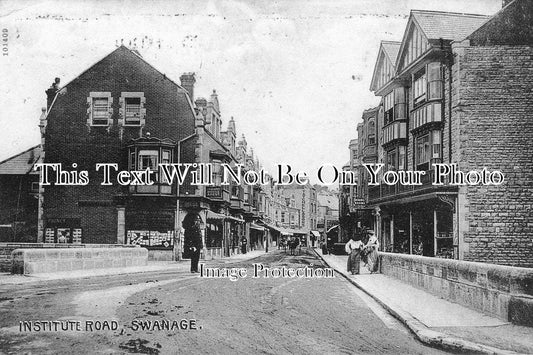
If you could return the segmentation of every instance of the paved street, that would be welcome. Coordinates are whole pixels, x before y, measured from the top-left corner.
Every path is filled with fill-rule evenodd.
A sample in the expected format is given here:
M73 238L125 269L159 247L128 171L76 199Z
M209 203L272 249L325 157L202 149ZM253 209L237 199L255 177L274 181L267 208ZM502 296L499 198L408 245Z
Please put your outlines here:
M207 263L208 267L247 268L249 276L233 282L228 279L207 279L181 271L150 273L52 281L20 285L5 285L0 288L0 347L6 353L34 352L39 353L70 353L79 351L157 353L369 353L401 353L424 354L441 352L421 344L393 318L370 299L341 277L329 278L251 278L252 262L274 267L324 267L313 255L303 253L298 256L291 256L282 251L275 251L252 260L221 264ZM57 331L29 331L29 320L34 328L59 320ZM20 331L19 321L26 321L26 328ZM82 329L77 331L75 323Z

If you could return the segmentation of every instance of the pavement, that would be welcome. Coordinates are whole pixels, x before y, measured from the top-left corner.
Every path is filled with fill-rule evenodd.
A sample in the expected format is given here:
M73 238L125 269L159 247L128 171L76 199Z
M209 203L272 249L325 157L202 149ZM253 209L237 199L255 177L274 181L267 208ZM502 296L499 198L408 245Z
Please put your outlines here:
M435 296L423 290L388 276L376 273L371 274L361 263L361 274L353 275L346 271L348 255L323 255L320 249L315 249L316 254L327 264L338 272L354 285L372 297L388 311L410 329L419 340L428 345L458 352L492 354L533 354L533 328L514 325Z
M83 270L77 270L65 272L47 273L42 273L27 275L15 275L8 273L0 273L0 285L11 284L23 284L50 280L67 279L82 278L115 275L139 273L165 271L187 272L190 268L190 259L179 261L148 261L148 264L144 266L139 266L114 268ZM219 259L208 260L207 262L215 262L222 263L235 262L252 259L264 254L265 250L255 250L242 254L238 254ZM200 260L201 263L206 261Z

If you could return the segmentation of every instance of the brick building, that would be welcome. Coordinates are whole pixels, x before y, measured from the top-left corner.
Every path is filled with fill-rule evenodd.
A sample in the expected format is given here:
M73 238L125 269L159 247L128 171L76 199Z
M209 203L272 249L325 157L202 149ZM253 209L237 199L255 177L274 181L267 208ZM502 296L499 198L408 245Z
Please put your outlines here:
M378 137L377 162L385 164L383 170L411 170L426 171L419 185L406 186L401 184L369 186L366 205L374 209L374 226L380 238L383 250L529 267L533 267L533 217L530 212L533 207L533 149L530 143L533 136L533 122L529 117L533 104L533 31L532 26L533 4L526 0L514 0L493 16L486 16L428 11L412 11L401 43L383 42L380 47L370 90L381 97L376 126ZM505 175L505 182L501 185L451 185L448 180L442 185L433 185L433 163L456 164L459 171L499 170Z
M172 248L173 236L178 224L177 201L177 185L168 185L157 168L158 163L192 161L187 151L180 151L180 142L194 133L195 112L187 91L150 65L137 52L121 46L61 88L58 79L47 92L47 112L40 120L44 163L61 163L63 171L88 171L89 183L83 186L59 186L54 176L50 186L41 186L39 216L41 227L37 238L37 242L106 243L135 243L145 246L164 249ZM117 183L116 174L112 173L111 184L103 185L103 171L95 171L98 163L115 163L118 171L127 170L150 170L155 183L150 186L133 185L123 186Z
M39 176L37 172L33 170L34 165L40 161L41 153L41 146L35 146L15 156L0 162L0 206L0 242L34 242L38 223L37 215L39 184Z

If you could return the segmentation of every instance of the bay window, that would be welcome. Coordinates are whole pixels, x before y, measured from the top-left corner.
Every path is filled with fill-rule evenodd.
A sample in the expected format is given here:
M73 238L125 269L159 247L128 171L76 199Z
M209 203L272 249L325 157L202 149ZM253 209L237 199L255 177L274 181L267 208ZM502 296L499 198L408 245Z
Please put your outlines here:
M130 192L136 194L159 194L168 195L172 194L173 187L168 182L159 164L171 164L173 161L173 150L176 144L169 140L162 140L151 138L140 138L133 141L128 147L128 167L130 171L144 171L149 170L151 179L154 183L153 185L129 185Z

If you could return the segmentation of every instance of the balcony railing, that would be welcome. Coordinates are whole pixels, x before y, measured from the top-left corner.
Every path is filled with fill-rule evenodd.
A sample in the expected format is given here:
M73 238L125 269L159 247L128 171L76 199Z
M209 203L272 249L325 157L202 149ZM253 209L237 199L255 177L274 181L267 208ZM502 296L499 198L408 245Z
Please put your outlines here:
M407 122L403 120L394 121L383 128L383 144L387 144L400 139L407 139Z
M390 197L396 197L414 195L430 192L445 191L453 191L457 190L457 186L449 185L449 182L447 178L443 180L443 185L433 185L433 180L434 170L428 170L425 175L422 175L420 179L421 185L403 185L399 183L392 185L388 185L383 183L377 186L369 186L368 191L368 199L369 203L374 203L378 200Z

